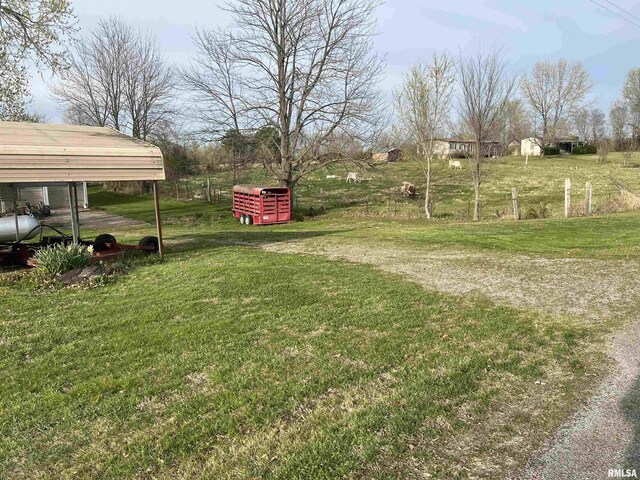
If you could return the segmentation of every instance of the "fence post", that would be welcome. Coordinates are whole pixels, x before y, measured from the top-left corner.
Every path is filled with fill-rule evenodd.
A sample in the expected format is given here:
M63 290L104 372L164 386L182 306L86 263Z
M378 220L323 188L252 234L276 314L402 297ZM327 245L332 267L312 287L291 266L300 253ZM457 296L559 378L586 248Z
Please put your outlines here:
M520 220L519 202L518 197L517 188L513 186L512 191L512 198L514 217L515 221Z
M186 200L189 200L190 197L189 192L189 187L188 180L185 180L185 184Z
M211 203L211 194L210 177L207 177L206 182L206 198L208 203Z
M591 215L592 211L592 186L591 182L586 182L585 189L585 211L587 215Z
M565 181L565 217L569 217L571 213L571 182L570 178L566 178Z
M176 193L176 201L179 201L179 188L178 183L179 182L175 181L174 182Z
M528 165L529 155L528 153L526 156L525 163L525 165Z

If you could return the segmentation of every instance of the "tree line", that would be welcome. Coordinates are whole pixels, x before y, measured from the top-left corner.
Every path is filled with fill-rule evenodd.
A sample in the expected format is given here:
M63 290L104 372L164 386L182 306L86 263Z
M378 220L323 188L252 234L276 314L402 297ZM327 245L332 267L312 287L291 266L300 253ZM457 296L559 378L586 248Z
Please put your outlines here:
M273 180L293 188L306 176L333 163L367 161L369 151L391 137L414 143L426 180L425 213L432 216L432 165L437 138L454 135L471 139L477 144L471 159L474 194L474 218L479 218L484 143L496 141L504 145L530 137L543 149L564 137L575 134L595 144L610 140L617 148L630 149L638 138L640 126L640 69L630 70L620 96L607 115L587 100L593 85L582 63L564 60L538 62L527 72L518 75L511 70L504 50L498 47L455 55L443 51L410 67L394 97L392 110L379 87L384 70L384 60L373 52L373 39L377 32L375 13L382 0L233 0L225 7L233 17L230 28L220 30L200 29L194 36L196 51L188 66L179 68L168 63L157 38L116 18L103 19L92 31L79 33L70 0L2 0L0 8L0 120L40 121L28 112L29 76L26 67L28 60L59 75L50 88L68 123L107 126L162 146L171 175L193 174L198 168L228 168L235 173L249 163L260 163Z

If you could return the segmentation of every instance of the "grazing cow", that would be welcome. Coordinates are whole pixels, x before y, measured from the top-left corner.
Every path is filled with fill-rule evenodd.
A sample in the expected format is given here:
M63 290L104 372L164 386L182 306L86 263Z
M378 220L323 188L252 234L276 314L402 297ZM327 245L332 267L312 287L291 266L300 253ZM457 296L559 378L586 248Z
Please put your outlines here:
M458 160L449 160L449 169L457 169L462 170L462 165L460 161Z
M346 181L348 183L361 183L362 181L362 177L357 173L353 172L349 172L347 176Z
M402 186L401 187L401 192L402 196L414 199L416 195L416 192L415 185L409 182L403 182Z

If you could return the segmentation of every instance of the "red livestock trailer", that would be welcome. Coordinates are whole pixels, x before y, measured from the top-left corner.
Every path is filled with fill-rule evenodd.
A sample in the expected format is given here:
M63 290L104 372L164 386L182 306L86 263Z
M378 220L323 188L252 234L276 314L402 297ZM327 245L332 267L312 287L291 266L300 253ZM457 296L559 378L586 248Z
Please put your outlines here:
M233 187L233 210L235 218L239 219L241 223L249 225L252 224L261 225L281 223L287 223L291 221L291 192L289 188L275 187L269 187L250 185L237 185Z

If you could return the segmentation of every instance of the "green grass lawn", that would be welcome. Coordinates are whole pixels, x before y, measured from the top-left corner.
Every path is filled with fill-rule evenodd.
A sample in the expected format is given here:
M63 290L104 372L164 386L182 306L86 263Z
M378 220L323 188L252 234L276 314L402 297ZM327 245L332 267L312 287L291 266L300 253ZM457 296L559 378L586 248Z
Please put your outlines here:
M277 254L259 249L260 244L323 236L346 242L377 242L511 252L606 258L638 258L637 213L584 219L513 222L433 224L337 216L266 228L244 227L232 220L227 207L163 199L168 254L165 262L139 266L126 275L96 289L33 290L22 283L0 282L0 478L413 478L431 474L435 478L496 477L516 468L589 391L606 363L602 345L611 325L499 306L474 296L461 298L432 292L375 268L301 255ZM92 191L91 205L135 218L153 221L151 198ZM152 225L113 232L120 239L133 239L154 231Z

